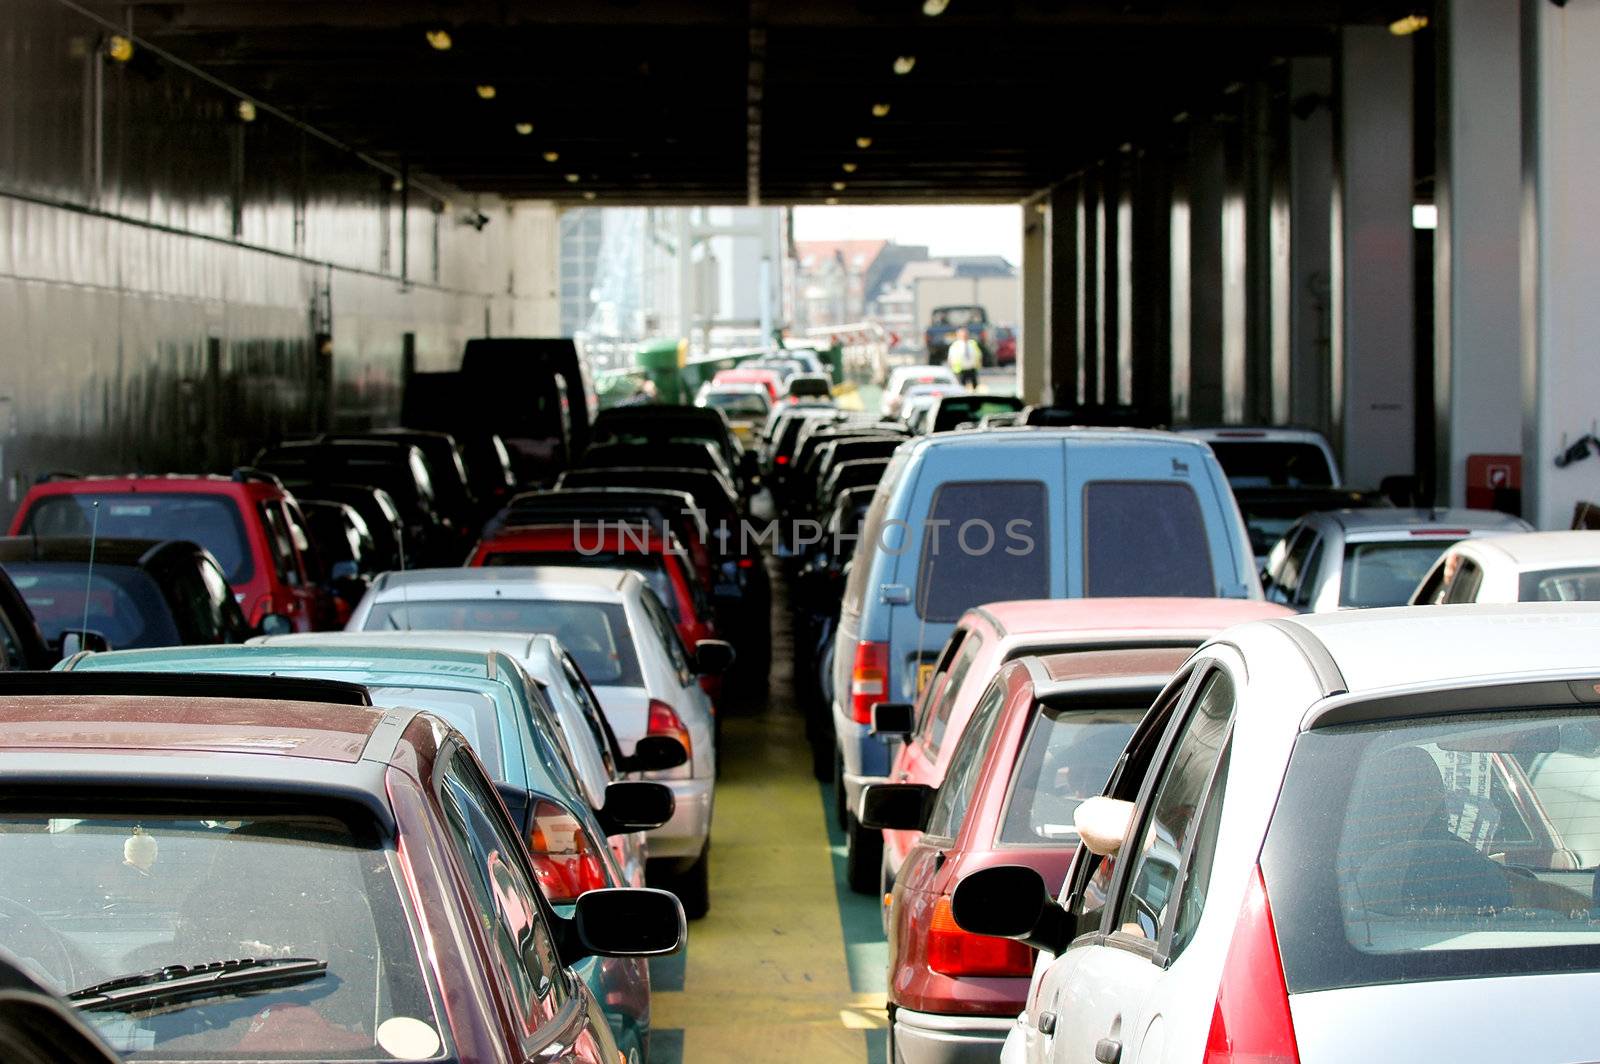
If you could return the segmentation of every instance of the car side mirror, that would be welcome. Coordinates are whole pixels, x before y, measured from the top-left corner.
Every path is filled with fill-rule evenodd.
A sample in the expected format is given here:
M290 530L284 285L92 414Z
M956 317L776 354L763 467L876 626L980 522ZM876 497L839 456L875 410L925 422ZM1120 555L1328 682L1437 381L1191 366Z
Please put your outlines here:
M1134 803L1101 795L1087 799L1074 810L1074 825L1082 843L1090 852L1102 857L1115 856L1120 848L1132 822L1134 811Z
M586 892L577 899L573 914L564 924L560 953L565 964L571 965L588 956L617 957L652 957L669 955L681 949L687 936L686 918L679 900L668 891L651 888L603 888Z
M911 735L914 725L914 708L910 703L888 702L872 703L870 730L872 734L887 738L906 740Z
M701 639L695 644L695 668L700 675L722 675L732 666L736 656L735 648L728 641L717 639Z
M60 641L60 654L63 659L79 653L86 652L96 653L109 651L111 647L105 635L99 631L88 629L68 629L63 631Z
M1012 939L1055 954L1075 936L1075 920L1055 900L1039 872L1031 867L1016 865L1002 865L985 868L967 875L958 882L951 901L952 915L960 928L973 934Z
M675 798L671 789L664 784L645 781L613 781L606 786L604 806L597 812L597 818L607 835L616 835L659 828L671 819L675 810Z
M632 753L621 758L618 768L624 772L662 771L679 767L688 762L689 758L687 750L677 738L667 735L655 735L639 738Z
M926 827L936 793L935 789L923 784L897 783L869 784L863 791L857 818L864 827L882 830L922 831Z
M256 628L256 634L263 636L277 636L291 634L294 626L287 616L277 613L268 613L263 616Z

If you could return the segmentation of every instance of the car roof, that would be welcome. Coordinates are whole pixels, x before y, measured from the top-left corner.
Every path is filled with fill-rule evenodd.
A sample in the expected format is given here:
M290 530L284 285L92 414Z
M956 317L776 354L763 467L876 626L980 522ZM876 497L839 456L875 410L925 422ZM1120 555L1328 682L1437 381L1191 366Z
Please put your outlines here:
M1326 445L1327 441L1321 432L1310 428L1275 426L1229 425L1225 426L1183 426L1174 428L1175 432L1209 441L1240 442L1306 442Z
M62 477L36 483L29 489L31 494L39 496L55 494L132 493L144 492L157 493L232 495L237 494L275 496L281 493L278 484L259 474L239 477L210 474L102 474Z
M1004 426L956 433L939 433L915 437L912 443L913 456L929 451L954 447L966 449L1023 441L1065 442L1071 445L1160 445L1209 453L1209 448L1203 441L1166 431L1134 428L1102 427L1077 427Z
M1508 559L1519 568L1529 569L1571 565L1577 566L1592 565L1600 566L1600 531L1579 530L1575 531L1531 532L1498 537L1477 543L1473 549L1486 553L1494 552Z
M1414 529L1433 528L1465 528L1475 530L1512 529L1527 529L1526 521L1500 511L1462 508L1428 509L1367 508L1324 511L1309 517L1334 523L1347 532L1387 531L1408 532Z
M1600 603L1459 604L1338 611L1265 622L1237 630L1244 637L1269 625L1290 636L1323 678L1325 685L1354 694L1408 686L1524 677L1553 672L1575 672L1600 678L1600 662L1594 649L1600 644Z
M1137 598L1043 599L993 602L975 608L968 613L984 618L1002 637L1057 633L1117 637L1133 633L1194 633L1202 636L1247 621L1293 616L1293 611L1278 605L1254 600L1169 597Z
M547 655L559 657L559 640L547 633L501 632L415 629L400 631L354 631L293 634L252 640L250 645L268 648L322 648L330 650L345 648L381 650L383 655L400 657L408 649L429 651L420 657L446 659L457 653L472 655L476 660L487 660L487 655L504 654L521 662L543 659Z
M372 586L372 593L381 601L393 601L412 594L432 599L466 596L477 598L521 591L536 592L531 598L615 602L623 600L631 582L641 582L643 577L624 569L559 566L494 566L496 567L420 569L381 574Z

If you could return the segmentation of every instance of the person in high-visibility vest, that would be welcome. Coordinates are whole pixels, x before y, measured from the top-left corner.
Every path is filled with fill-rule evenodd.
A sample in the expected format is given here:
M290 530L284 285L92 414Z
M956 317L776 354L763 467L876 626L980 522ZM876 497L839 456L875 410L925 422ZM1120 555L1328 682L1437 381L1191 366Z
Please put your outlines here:
M954 340L950 344L947 350L947 365L957 376L958 382L970 389L976 389L979 384L979 369L982 364L982 348L976 340L970 339L966 327L957 328Z

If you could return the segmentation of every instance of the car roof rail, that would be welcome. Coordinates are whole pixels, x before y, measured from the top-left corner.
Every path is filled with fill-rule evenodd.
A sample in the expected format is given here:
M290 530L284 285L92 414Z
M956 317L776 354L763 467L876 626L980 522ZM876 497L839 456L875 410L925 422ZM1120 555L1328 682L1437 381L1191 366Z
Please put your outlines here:
M238 483L265 483L281 491L285 489L283 482L276 474L251 466L241 466L234 469L231 474L231 479Z
M0 672L0 696L130 696L232 698L311 702L363 707L373 706L369 690L361 684L301 677L222 674L72 670L43 672Z
M34 484L43 484L63 480L79 480L84 479L84 475L75 471L46 471L35 477Z

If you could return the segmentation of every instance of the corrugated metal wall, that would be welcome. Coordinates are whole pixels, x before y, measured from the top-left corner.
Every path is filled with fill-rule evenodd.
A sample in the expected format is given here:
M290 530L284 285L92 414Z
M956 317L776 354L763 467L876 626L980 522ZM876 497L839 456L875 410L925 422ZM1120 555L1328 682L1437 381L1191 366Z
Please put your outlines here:
M109 28L49 0L5 0L0 5L0 482L0 517L7 517L30 481L43 471L226 471L273 437L322 427L387 423L397 414L402 367L448 368L467 337L487 332L549 332L556 321L554 211L534 206L481 205L494 221L482 232L457 222L467 208L402 184L395 175L263 109L245 123L231 94L139 46L127 62L108 57Z

